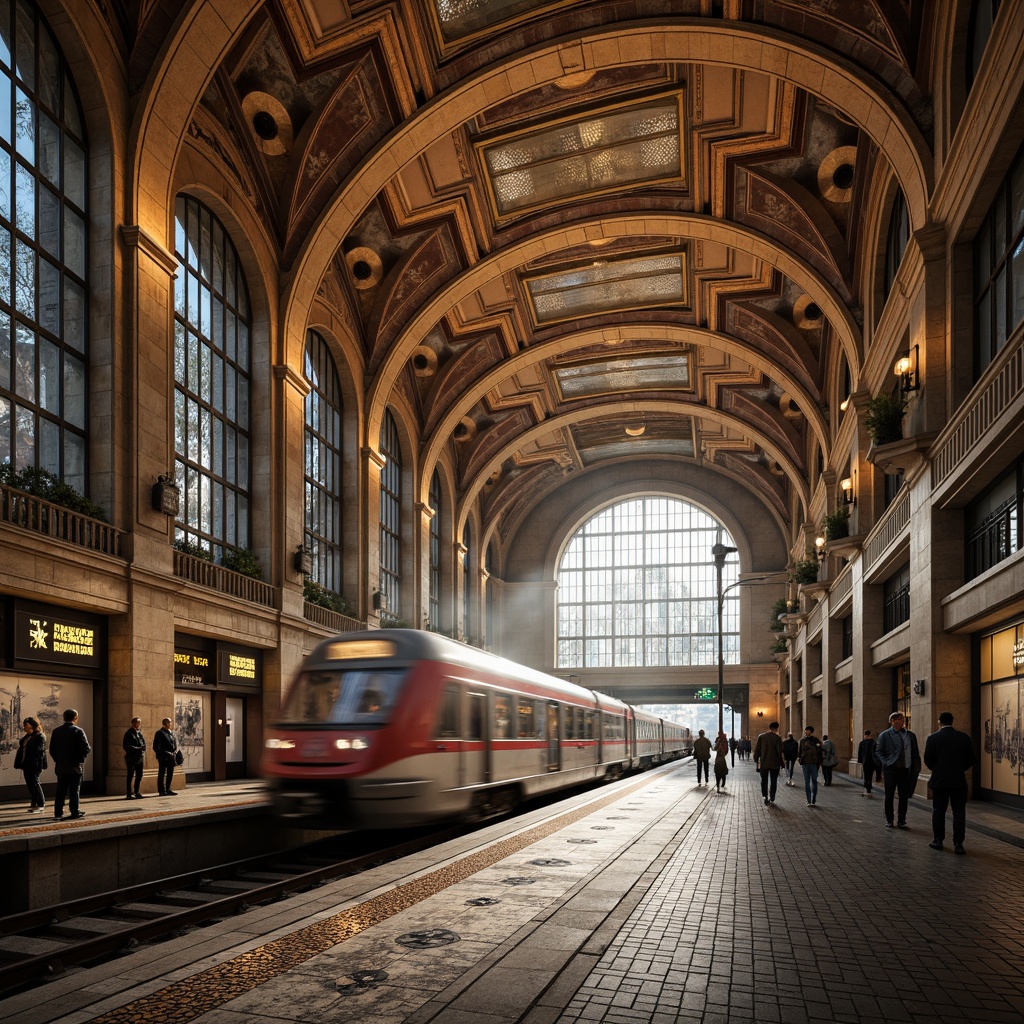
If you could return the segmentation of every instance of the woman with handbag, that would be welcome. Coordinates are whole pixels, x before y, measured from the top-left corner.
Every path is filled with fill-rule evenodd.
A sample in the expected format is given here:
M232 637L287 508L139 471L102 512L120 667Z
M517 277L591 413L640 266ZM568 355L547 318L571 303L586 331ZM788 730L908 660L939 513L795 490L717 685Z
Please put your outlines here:
M175 735L171 730L171 719L163 718L161 728L154 736L152 747L158 761L158 796L174 796L178 794L171 788L175 766L183 762L183 757L180 753Z
M46 754L46 738L42 728L36 718L28 717L23 722L24 734L19 743L19 747L15 757L14 767L21 770L32 801L29 809L29 813L39 813L45 808L45 797L39 780L41 774L48 766Z

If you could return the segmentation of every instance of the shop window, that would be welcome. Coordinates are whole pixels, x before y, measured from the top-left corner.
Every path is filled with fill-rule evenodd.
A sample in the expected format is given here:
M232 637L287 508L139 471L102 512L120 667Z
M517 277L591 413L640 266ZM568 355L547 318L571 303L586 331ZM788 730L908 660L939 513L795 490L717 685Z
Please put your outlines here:
M973 244L974 294L974 327L975 380L979 377L1003 347L1024 318L1024 150L1020 150L1017 155L978 231Z
M883 631L887 633L910 620L909 590L910 580L909 564L905 566L884 582Z
M340 595L342 587L341 566L341 517L342 463L341 442L342 405L340 385L334 361L324 339L316 332L308 331L305 352L305 373L310 389L305 399L305 545L312 558L312 578L328 590Z
M911 691L910 668L909 662L893 667L893 691L894 695L893 710L899 712L904 716L907 728L911 729Z
M226 548L248 548L250 541L250 309L245 280L234 246L218 219L208 208L191 197L177 197L175 247L179 266L175 284L174 344L176 481L181 493L181 510L176 526L176 540L200 547L219 560Z
M44 20L30 2L0 5L0 466L49 472L85 495L88 491L87 461L88 319L87 146L81 112L68 68Z

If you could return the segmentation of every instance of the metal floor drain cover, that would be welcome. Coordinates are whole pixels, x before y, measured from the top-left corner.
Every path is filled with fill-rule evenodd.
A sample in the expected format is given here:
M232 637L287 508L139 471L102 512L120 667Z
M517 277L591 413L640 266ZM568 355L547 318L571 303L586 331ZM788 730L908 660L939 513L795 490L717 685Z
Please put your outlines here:
M511 886L520 886L533 884L537 880L529 877L511 877L503 880L503 884Z
M336 987L339 994L350 995L376 988L377 984L388 979L388 973L380 970L364 970L351 973L348 977L352 980L353 984L346 984L338 983Z
M481 907L495 905L501 902L501 900L493 897L480 897L466 900L466 905Z
M554 858L541 858L529 862L531 865L556 867L563 866L570 866L571 862L562 859Z
M434 948L460 941L460 936L448 929L433 929L406 933L395 939L396 943L410 948Z

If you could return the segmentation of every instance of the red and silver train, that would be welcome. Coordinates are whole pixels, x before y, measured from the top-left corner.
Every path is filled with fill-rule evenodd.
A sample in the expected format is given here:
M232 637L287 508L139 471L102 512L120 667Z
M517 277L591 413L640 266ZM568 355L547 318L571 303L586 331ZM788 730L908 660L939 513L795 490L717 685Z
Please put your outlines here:
M452 818L483 819L509 810L525 798L669 761L693 752L688 728L644 713L620 701L429 632L392 629L345 634L323 642L310 654L284 701L280 719L266 739L262 766L277 813L309 825L374 828L415 825Z

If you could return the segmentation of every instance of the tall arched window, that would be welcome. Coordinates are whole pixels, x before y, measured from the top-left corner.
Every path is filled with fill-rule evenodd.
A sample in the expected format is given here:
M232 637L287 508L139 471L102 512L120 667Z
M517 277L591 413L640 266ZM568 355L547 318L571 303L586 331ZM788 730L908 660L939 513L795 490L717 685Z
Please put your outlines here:
M179 265L175 287L175 427L176 481L182 495L182 507L176 527L176 539L195 545L218 557L227 548L248 548L250 541L249 497L250 489L249 389L250 385L250 312L246 285L235 249L219 221L208 208L191 197L177 197L175 250Z
M30 2L0 6L0 464L19 469L44 469L83 493L87 491L87 197L87 153L82 116L65 62L47 26Z
M401 546L400 537L401 515L401 452L396 424L390 412L385 412L380 438L380 452L385 462L380 474L380 589L382 600L383 617L393 619L401 616Z
M468 521L464 527L462 538L463 555L462 560L463 608L463 617L462 632L463 636L466 640L472 635L471 612L471 578L470 567L471 555L470 551L471 545L471 531Z
M430 521L429 534L429 585L428 608L428 628L435 631L440 630L440 580L441 558L441 485L438 471L432 473L429 494L430 507L434 513Z
M970 90L980 70L985 50L992 31L999 5L999 0L973 0L968 31L968 42L966 50L966 69L967 89Z
M339 381L334 361L322 336L312 330L307 333L305 356L305 375L311 387L305 401L305 544L312 557L313 579L335 594L341 592L341 486L342 482L341 425L342 400Z
M715 571L710 548L717 543L734 546L728 532L706 512L683 501L659 497L633 498L599 512L580 528L565 547L558 569L558 667L563 668L717 665L717 604ZM723 651L726 664L739 662L739 616L737 587L725 596L723 619ZM723 588L736 581L739 561L734 553L725 561Z
M909 240L909 219L905 200L902 190L897 190L891 212L886 239L885 262L883 286L883 295L886 300L890 293Z

